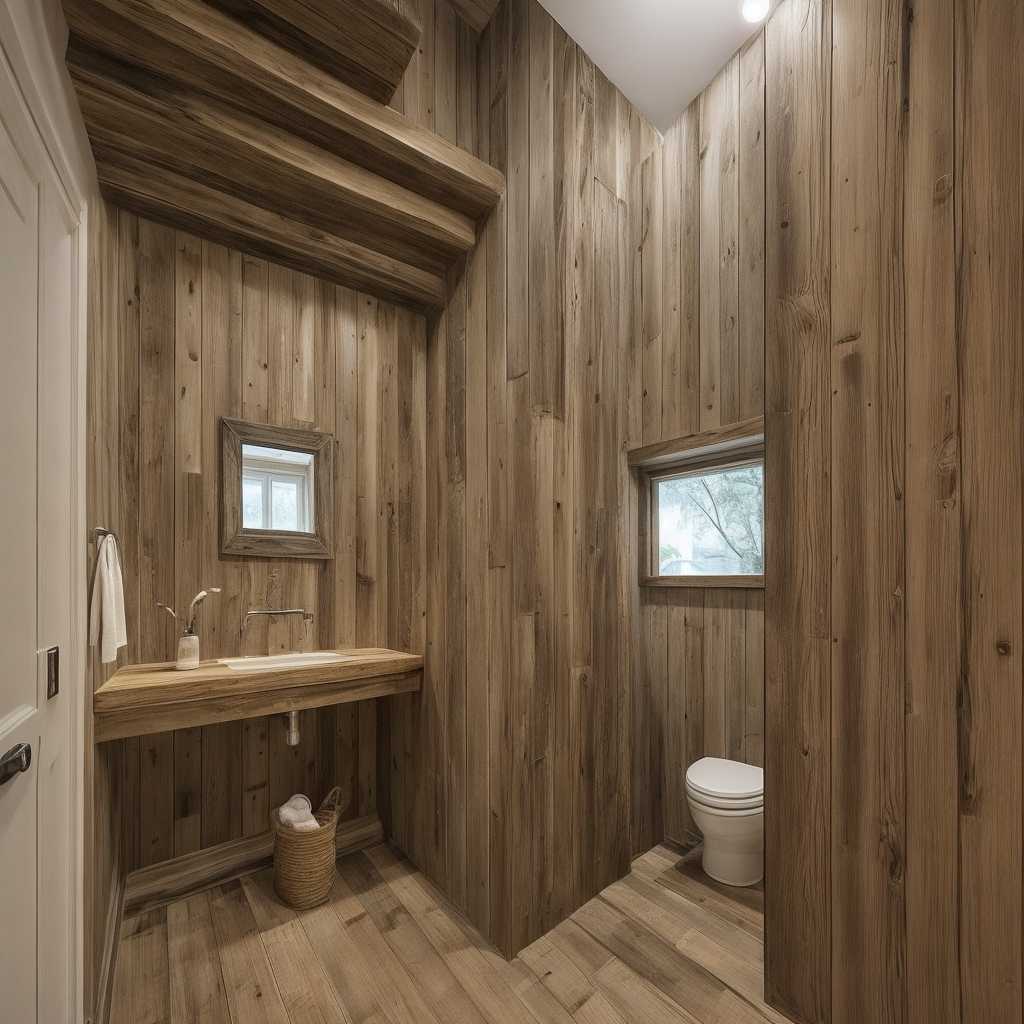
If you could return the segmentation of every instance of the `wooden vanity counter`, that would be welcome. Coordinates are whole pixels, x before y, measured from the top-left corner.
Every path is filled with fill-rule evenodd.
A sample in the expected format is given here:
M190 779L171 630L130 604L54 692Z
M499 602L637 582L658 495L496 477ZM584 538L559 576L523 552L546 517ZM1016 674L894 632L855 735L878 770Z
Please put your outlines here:
M329 664L291 666L257 671L239 671L217 661L203 662L198 669L177 672L172 663L123 667L93 694L94 738L97 743L121 738L321 707L417 691L421 688L423 657L382 648L338 650L347 660Z

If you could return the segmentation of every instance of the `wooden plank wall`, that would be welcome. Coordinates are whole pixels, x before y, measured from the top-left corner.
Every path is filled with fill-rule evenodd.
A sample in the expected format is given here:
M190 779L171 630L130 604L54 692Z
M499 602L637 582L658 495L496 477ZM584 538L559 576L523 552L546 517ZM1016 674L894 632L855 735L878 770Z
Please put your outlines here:
M643 443L651 443L760 416L764 410L764 173L764 37L760 33L738 52L665 135L663 145L644 162L635 183L640 242L636 294L639 316ZM685 798L685 769L701 756L722 756L759 765L763 764L764 594L758 590L722 589L644 590L640 598L640 670L633 681L632 848L637 855L666 837L684 844L697 838Z
M91 349L96 378L107 382L107 401L94 412L115 439L89 518L118 531L124 556L129 643L120 663L171 660L176 650L175 626L155 602L184 607L200 587L223 587L201 610L200 631L203 658L349 645L422 650L424 434L425 321L404 310L106 207L100 212L107 226L114 316ZM275 717L149 736L124 741L121 814L125 826L124 871L267 830L269 810L298 789L317 799L336 783L342 786L345 818L368 814L377 807L377 707L369 703L303 714L301 745L287 748L283 718ZM336 435L336 558L328 563L220 558L218 548L219 416L324 430ZM311 628L296 620L254 620L242 636L241 619L248 608L297 606L315 612Z
M800 1021L1019 1021L1022 1011L1022 541L1024 390L1020 307L1023 155L1020 134L1006 131L1024 112L1024 90L1011 58L1024 41L1024 10L1018 4L951 0L915 7L893 0L785 0L767 27L767 277L768 589L766 595L766 971L771 1002Z
M764 754L764 595L762 590L652 588L641 593L640 663L634 698L632 839L634 854L650 847L649 836L656 835L685 845L699 840L685 797L685 770L702 756L722 757L761 766Z
M831 736L830 707L830 447L829 384L830 96L829 59L831 31L829 0L788 0L776 10L766 30L766 270L766 460L771 479L766 492L766 875L766 916L771 920L766 946L766 996L803 1021L828 1019L831 1000L830 826Z
M725 68L663 142L534 0L507 0L478 39L443 0L421 0L425 37L394 103L420 122L488 158L508 175L508 191L465 267L452 275L449 309L429 326L325 292L321 285L110 213L98 249L118 296L92 319L103 340L90 368L90 408L111 410L92 426L90 512L126 534L147 645L171 642L151 607L166 592L178 599L211 567L203 486L208 402L239 402L257 416L333 417L339 436L357 437L338 509L358 543L344 551L333 584L269 566L237 567L237 598L306 594L338 629L421 642L428 656L424 695L391 704L377 739L381 809L397 842L505 952L519 949L624 870L632 849L687 830L681 774L697 749L764 762L767 774L767 995L797 1020L1010 1021L1021 1016L1022 383L1020 135L1004 128L1024 107L1013 57L1024 41L1024 10L1012 3L945 0L913 10L901 0L783 0L763 35ZM642 596L635 585L636 503L622 448L753 415L763 406L768 424L768 586L764 596L711 591ZM153 787L128 863L141 862L145 835L160 854L234 832L263 813L263 780L325 778L353 764L355 802L372 774L362 716L345 732L319 723L303 755L272 776L275 737L169 737L96 762L96 905L117 882L116 837L99 805ZM230 650L230 594L206 627ZM217 352L241 338L241 363L206 357L211 315ZM334 374L319 375L331 322L348 342L333 350ZM250 774L258 779L252 807L233 799ZM226 769L211 779L207 751ZM259 633L253 648L285 642Z
M424 4L426 32L421 61L434 66L433 85L405 83L404 108L434 130L476 151L506 173L509 189L462 273L453 275L450 306L431 331L427 371L427 662L424 697L404 717L396 701L390 731L392 833L412 858L502 950L517 951L627 869L629 858L629 685L636 653L621 610L637 602L629 566L636 540L625 520L630 491L622 450L641 441L639 367L633 325L634 228L629 205L633 168L658 145L656 134L535 0L507 0L478 41L438 2Z
M88 320L86 482L88 524L105 526L120 523L118 474L119 446L117 331L117 211L98 199L90 204L88 215L89 279ZM122 832L123 744L93 745L91 702L86 701L84 834L85 860L84 996L86 1009L101 1018L111 980L109 968L115 942L124 877ZM95 651L91 650L89 664L90 682L94 689L108 677L112 669L101 666Z

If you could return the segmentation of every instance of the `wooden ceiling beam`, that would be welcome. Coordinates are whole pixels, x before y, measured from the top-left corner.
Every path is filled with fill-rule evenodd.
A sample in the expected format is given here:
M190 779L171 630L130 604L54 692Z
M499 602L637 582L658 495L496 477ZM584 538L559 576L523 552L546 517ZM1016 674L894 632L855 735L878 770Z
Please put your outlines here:
M67 59L92 144L115 149L202 182L264 208L435 273L442 273L475 244L475 224L471 219L369 171L209 97L89 54L73 45Z
M95 49L161 77L172 78L324 148L405 187L476 219L495 206L505 186L500 172L432 132L339 81L202 0L65 0L65 10L73 35Z
M114 203L144 217L180 228L310 274L393 301L426 310L443 309L446 297L446 284L444 278L265 209L164 168L99 145L94 147L101 190Z
M250 27L314 64L366 95L382 103L390 102L419 44L422 32L418 15L407 0L241 0L210 0L214 5L242 20Z

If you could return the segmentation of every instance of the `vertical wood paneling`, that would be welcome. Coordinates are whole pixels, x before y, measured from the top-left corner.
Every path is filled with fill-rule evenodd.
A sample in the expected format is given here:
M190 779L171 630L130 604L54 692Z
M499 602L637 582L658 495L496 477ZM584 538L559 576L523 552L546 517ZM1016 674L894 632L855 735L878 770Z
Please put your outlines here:
M638 216L640 220L640 293L639 304L643 375L643 443L664 437L663 416L663 360L662 333L664 273L663 266L664 197L663 176L664 153L660 147L641 164L639 175L640 187Z
M448 753L447 744L447 666L445 634L447 550L444 511L445 481L445 366L447 331L447 317L443 314L431 323L426 362L426 431L427 481L426 498L427 630L426 661L424 671L423 721L420 733L421 770L423 777L418 784L415 820L417 861L432 878L446 883L446 831Z
M241 254L218 245L203 242L202 360L202 410L203 466L216 467L219 461L220 441L218 422L220 417L240 417L242 412L243 377L242 372L243 263ZM204 585L221 586L221 594L207 602L202 611L202 631L216 649L237 655L240 642L242 568L237 563L221 562L219 555L219 516L218 487L210 486L208 478L202 492L204 513L202 578Z
M760 33L739 53L738 224L738 294L737 355L738 369L736 419L741 420L762 415L764 408L764 347L765 283L764 254L765 232L765 90L764 34Z
M120 327L110 334L122 372L113 374L113 394L124 429L119 431L118 517L98 516L119 530L126 545L125 572L134 659L164 660L174 655L176 626L155 602L173 603L182 614L200 586L220 586L199 613L203 657L348 643L386 644L403 629L408 646L422 645L423 601L400 587L399 542L405 537L404 571L414 580L422 574L423 527L404 524L421 516L421 503L400 502L400 471L409 481L422 479L425 452L415 444L403 448L399 406L410 408L408 431L422 431L422 319L301 275L115 211L107 244L120 273L111 291L120 310ZM271 806L298 790L317 798L338 778L351 798L345 814L370 813L376 807L378 749L375 704L330 715L304 714L301 746L288 749L279 717L151 736L125 745L125 870L266 830ZM288 560L221 560L218 537L219 418L224 415L332 430L338 439L339 558L330 571ZM328 620L310 629L304 624L254 622L240 637L241 618L248 607L306 606ZM398 359L407 341L411 357Z
M190 853L200 848L202 828L202 729L195 728L175 731L173 738L174 800L173 850L175 857Z
M962 615L963 644L959 707L961 946L961 1005L964 1020L1017 1020L1022 1014L1022 770L1022 532L1024 347L1020 311L1022 284L1020 241L1024 229L1021 188L1022 153L1020 132L1005 130L1008 117L1019 116L1024 100L1014 57L1024 43L1024 10L1017 4L959 2L956 6L956 225L957 341L962 439Z
M682 115L672 130L678 133L677 153L680 188L679 200L681 215L678 220L679 238L679 316L678 354L665 350L666 360L672 358L675 376L674 413L670 414L670 403L666 397L663 436L679 436L699 429L700 405L700 345L701 275L700 248L699 100L695 100ZM741 199L748 203L752 201L741 191ZM751 276L756 276L757 267L751 264ZM756 330L751 329L750 338L756 340ZM666 224L670 215L667 204L665 210ZM664 371L667 384L669 368L667 364ZM763 279L763 257L760 268ZM752 359L758 358L752 348ZM763 357L763 331L761 352Z
M905 1020L904 977L906 957L904 884L905 828L904 729L904 341L903 248L904 130L903 113L905 18L902 3L877 0L868 3L833 0L833 33L841 42L832 55L832 103L843 129L832 133L832 185L831 252L833 281L842 283L831 291L832 587L832 848L831 852L833 972L832 1021ZM848 963L863 965L863 975L842 968Z
M554 211L553 322L565 367L557 384L564 416L564 423L552 422L554 448L552 464L551 608L567 608L571 606L574 554L573 522L569 511L576 503L570 439L577 414L573 381L575 377L572 286L577 196L578 66L576 44L556 23L553 27L553 207ZM573 639L570 612L561 629L556 623L550 637L552 678L549 776L551 784L551 895L545 907L545 928L563 918L574 901L576 850L581 838L574 824L578 803L573 782L577 761L578 729L575 711L572 659Z
M763 412L764 349L765 111L764 39L761 33L749 42L670 128L660 149L662 172L661 234L652 240L649 229L648 177L658 171L655 156L634 179L635 245L639 254L633 289L636 323L632 335L643 338L642 440L664 440ZM685 767L703 755L726 756L760 765L763 761L763 593L702 589L643 599L642 619L654 613L659 601L668 601L668 654L653 702L648 696L643 674L637 673L633 707L633 852L639 854L664 834L683 843L696 837L685 801ZM636 643L650 664L646 626ZM656 323L649 308L652 294L661 295ZM652 831L652 823L664 819L664 831ZM634 483L628 498L635 504L639 493Z
M503 951L510 945L510 791L507 783L510 769L509 679L511 606L509 522L507 372L506 328L508 196L504 195L488 220L483 240L487 251L486 399L487 421L488 558L486 565L488 708L487 724L489 751L488 778L489 823L488 836L488 933ZM508 4L502 4L483 39L490 52L489 94L477 96L487 125L490 161L507 174L508 132Z
M690 764L704 756L722 757L763 766L764 602L763 591L696 589L692 590L651 590L642 596L641 671L634 735L633 763L633 854L641 852L665 837L686 845L700 838L690 817L685 791L685 773Z
M594 177L617 197L619 190L618 176L619 170L617 155L619 107L618 100L619 92L601 70L595 67L594 98L595 138L600 142L595 148Z
M243 722L229 722L202 728L202 770L203 788L201 801L202 817L201 847L207 848L242 836L244 799L242 790L243 740Z
M487 650L488 614L486 599L487 572L468 572L470 566L487 566L487 435L486 406L487 384L487 248L479 246L470 258L468 269L468 299L466 341L466 391L476 399L467 402L466 420L466 609L467 821L467 913L486 932L489 918L489 751Z
M529 327L524 319L529 316L530 256L529 130L530 126L530 51L529 16L532 0L507 0L507 81L506 104L507 132L505 165L507 216L507 322L507 379L512 380L529 371Z
M97 806L125 805L127 867L263 829L274 797L340 782L346 816L372 805L380 779L393 837L509 952L616 876L628 820L633 844L695 838L682 787L686 764L714 748L767 767L767 996L798 1019L1019 1020L1021 1000L1021 553L1020 136L1007 128L1022 105L1014 58L1024 32L1016 5L946 0L916 9L888 0L787 0L668 133L665 144L533 0L508 0L476 44L444 0L417 0L425 32L397 99L411 118L506 169L509 188L437 323L365 305L361 296L204 244L110 211L102 248L107 308L90 311L90 441L90 518L119 529L125 550L131 660L173 656L174 627L154 604L219 579L226 593L204 611L204 653L260 653L275 644L351 643L366 635L428 653L425 693L389 709L381 736L372 707L306 717L302 748L285 752L278 721L142 739L124 748L101 750L94 765ZM619 463L621 448L757 414L767 407L769 479L768 592L681 591L640 599L631 576L637 507ZM337 559L329 570L220 561L210 535L214 418L226 413L333 425L338 444ZM238 641L241 612L282 599L316 606L317 633L258 622ZM115 874L117 829L96 820L94 862Z
M174 509L175 433L166 427L174 423L175 341L175 264L174 231L140 221L137 276L140 334L140 437L140 493L139 510L140 526L139 598L140 657L143 662L171 658L175 649L174 623L156 603L174 604L175 596L175 550L173 520L166 512Z
M541 6L531 3L529 9L529 128L528 137L529 159L529 363L533 409L541 413L561 414L561 391L563 375L563 357L562 338L555 328L556 311L554 289L555 261L557 250L555 235L554 182L555 177L553 71L553 20Z
M772 796L765 809L766 874L772 880L766 891L766 994L770 1002L804 1021L826 1021L831 1013L830 935L829 781L831 777L829 564L831 559L829 494L822 484L830 463L829 380L829 185L831 8L829 0L789 0L775 12L766 30L766 402L767 460L773 479L767 491L765 708L767 736L777 738L767 751L765 788Z
M269 386L269 267L265 261L245 256L243 266L242 346L243 390L241 409L243 419L259 423L269 422ZM244 618L247 609L267 606L264 599L269 587L269 562L262 560L249 560L244 563L239 625L241 653L251 655L270 648L267 619L260 617L245 623ZM267 779L265 774L260 782L266 787Z
M956 339L954 240L954 2L946 0L916 9L910 37L905 208L906 366L906 520L913 525L906 537L906 689L907 693L906 782L907 1021L946 1024L960 1020L957 716L961 644L960 431Z
M140 865L126 865L126 871L136 866L147 866L174 857L174 734L166 733L142 738L140 742L139 808L125 807L124 811L131 821L138 820L139 840L138 844Z
M175 603L175 551L173 510L175 506L175 433L166 426L174 422L175 339L175 251L173 230L139 221L136 278L139 307L139 502L140 542L139 658L144 661L159 661L173 656L176 630L171 619L156 603ZM140 834L139 852L143 866L174 855L174 768L173 735L149 737L140 747L140 790L147 794L138 814Z
M665 134L663 150L662 250L661 254L663 310L661 320L661 436L677 436L684 431L678 427L683 418L682 391L684 368L681 363L692 350L683 340L684 321L683 312L683 246L684 222L688 212L684 206L683 195L685 174L684 153L685 122L680 120Z
M202 242L182 232L175 232L174 300L175 406L173 417L175 441L173 534L175 546L175 584L173 597L167 601L180 615L174 631L180 634L190 601L202 587L203 537L203 447L202 440L203 384L202 338L203 316ZM174 848L176 857L200 848L202 828L202 731L198 729L177 731L174 738Z
M554 788L552 753L553 636L552 631L555 446L561 435L554 417L561 416L564 354L562 334L556 330L556 291L553 280L557 249L555 228L554 115L553 93L554 45L553 21L542 7L531 3L529 12L530 194L530 261L529 370L531 411L529 433L523 438L529 446L536 517L530 535L524 532L523 542L534 547L532 563L525 566L524 583L532 576L534 626L533 661L528 727L531 821L528 833L535 884L529 908L529 934L538 934L544 930L553 890Z
M360 337L358 323L358 295L349 289L335 288L330 333L334 347L336 412L335 425L335 530L336 546L334 564L333 634L329 642L340 646L356 644L356 596L359 585L357 532L345 527L357 520L358 508L357 476L359 432L357 406Z
M743 761L760 766L764 764L764 591L751 591L747 593L744 636L744 662L743 683L745 699L745 712L743 716Z
M113 235L108 240L109 259L116 260L119 277L116 282L105 282L112 292L109 303L116 307L120 322L105 329L116 330L118 340L117 359L117 419L113 453L116 458L118 493L117 524L121 546L128 645L123 655L127 664L141 662L140 641L141 618L140 611L141 574L140 569L140 416L141 316L138 280L139 223L137 218L121 213L104 203L97 206L107 217Z
M619 874L628 860L628 647L618 630L625 580L623 439L629 423L640 424L640 359L626 385L620 378L633 304L625 204L641 134L639 118L535 0L512 0L499 8L472 55L465 35L455 32L455 54L448 53L445 0L434 0L434 130L484 155L507 173L507 195L483 226L477 252L451 277L448 307L431 325L425 368L427 659L424 693L407 720L389 715L391 813L405 815L412 857L505 951L517 950ZM454 84L454 123L443 110ZM648 125L644 157L657 149ZM404 743L409 755L399 763L394 754ZM638 398L626 409L626 391Z
M667 632L669 628L665 594L660 591L649 591L642 596L641 613L642 652L639 679L634 682L634 730L642 721L645 742L635 744L633 751L633 784L635 791L649 794L646 799L633 801L632 836L633 853L642 848L648 849L657 841L654 837L663 832L664 800L663 771L666 776L669 769L661 767L680 753L675 744L671 745L671 756L666 750L666 741L672 742L671 726L668 722L669 708L676 710L678 706L677 682L669 677ZM668 818L672 818L675 811L669 811Z
M739 132L740 62L738 56L732 59L700 97L700 273L701 307L700 329L701 431L739 419L738 278L739 190L738 154Z

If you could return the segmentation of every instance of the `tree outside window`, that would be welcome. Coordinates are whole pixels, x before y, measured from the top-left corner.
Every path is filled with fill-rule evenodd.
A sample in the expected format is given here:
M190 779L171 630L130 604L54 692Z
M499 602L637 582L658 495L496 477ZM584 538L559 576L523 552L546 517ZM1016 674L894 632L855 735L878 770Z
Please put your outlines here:
M763 535L764 500L763 495L763 461L743 465L702 470L657 481L655 491L658 515L659 574L663 576L697 576L764 575Z

